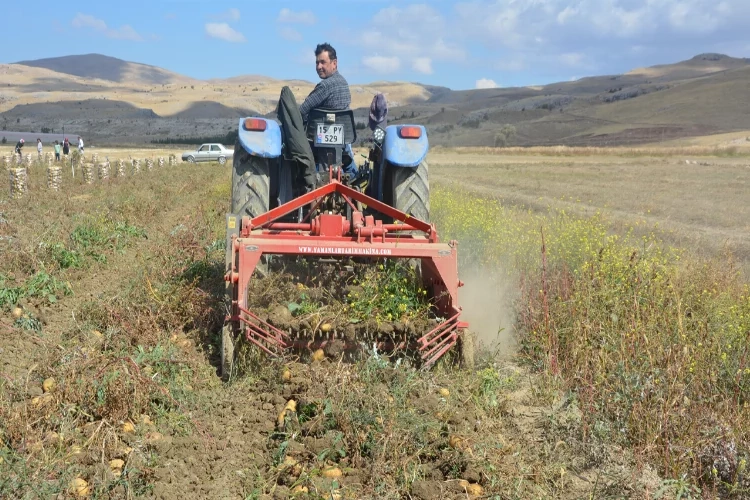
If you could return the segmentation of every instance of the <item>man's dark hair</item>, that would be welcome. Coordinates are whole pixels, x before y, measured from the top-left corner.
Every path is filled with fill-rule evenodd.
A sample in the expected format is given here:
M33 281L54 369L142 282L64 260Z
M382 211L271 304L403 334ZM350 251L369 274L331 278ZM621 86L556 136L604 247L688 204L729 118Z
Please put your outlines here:
M318 44L315 50L315 55L316 57L324 51L328 53L330 60L337 60L336 50L328 43L321 43L323 44Z

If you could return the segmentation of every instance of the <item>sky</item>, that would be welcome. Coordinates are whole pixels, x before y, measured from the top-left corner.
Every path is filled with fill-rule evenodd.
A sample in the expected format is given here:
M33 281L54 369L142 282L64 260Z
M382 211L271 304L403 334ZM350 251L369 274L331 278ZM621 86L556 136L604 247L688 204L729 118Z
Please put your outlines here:
M523 86L573 80L587 76L623 73L638 67L676 62L704 52L718 52L737 57L750 57L750 0L433 0L426 2L378 0L328 0L316 1L252 0L154 0L54 2L39 0L29 9L18 8L0 30L1 61L5 63L67 55L96 53L160 67L198 79L222 78L250 74L315 82L314 49L318 43L329 42L338 52L339 70L352 85L381 81L409 81L458 89Z

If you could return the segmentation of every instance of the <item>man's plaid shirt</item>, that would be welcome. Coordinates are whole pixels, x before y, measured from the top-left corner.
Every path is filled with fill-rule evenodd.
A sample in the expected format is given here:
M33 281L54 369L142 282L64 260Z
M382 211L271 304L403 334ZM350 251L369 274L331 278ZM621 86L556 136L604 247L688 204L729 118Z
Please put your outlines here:
M348 83L340 73L336 71L329 77L320 81L300 106L300 110L303 120L306 121L309 113L312 109L319 108L335 110L342 110L349 109L351 102L351 95Z

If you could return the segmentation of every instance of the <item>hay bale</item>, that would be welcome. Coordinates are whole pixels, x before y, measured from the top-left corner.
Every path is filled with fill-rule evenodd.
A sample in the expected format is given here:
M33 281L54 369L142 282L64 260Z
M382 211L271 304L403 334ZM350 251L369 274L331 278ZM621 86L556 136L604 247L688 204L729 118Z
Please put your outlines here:
M20 198L28 192L28 174L26 168L9 168L10 194L11 198Z
M108 162L104 162L106 163L102 163L98 164L98 175L100 180L105 181L103 180L108 180L110 175L110 166Z
M164 157L159 157L158 160L158 166L161 168L163 168L165 163L164 161Z
M116 173L117 177L125 177L126 173L125 165L122 159L118 159L117 161L116 168Z
M147 158L146 161L146 167L148 171L154 170L153 169L153 159L149 158Z
M81 167L84 182L87 184L93 184L94 180L94 168L92 164L82 164Z
M47 188L51 190L59 191L62 185L62 167L58 166L48 166L47 171Z
M30 167L32 164L32 157L30 153L28 155L27 153L25 160L26 158L26 165Z
M141 166L140 159L134 159L133 162L133 170L134 174L136 174L140 173L141 169Z

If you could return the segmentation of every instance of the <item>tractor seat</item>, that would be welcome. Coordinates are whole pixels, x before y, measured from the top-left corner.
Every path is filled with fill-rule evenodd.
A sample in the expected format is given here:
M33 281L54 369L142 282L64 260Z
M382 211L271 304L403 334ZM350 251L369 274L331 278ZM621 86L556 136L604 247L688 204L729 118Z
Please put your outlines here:
M351 109L343 110L331 110L319 108L315 108L309 112L306 127L306 137L312 143L313 147L334 147L338 146L342 147L348 144L353 144L356 139L356 132L354 114Z

